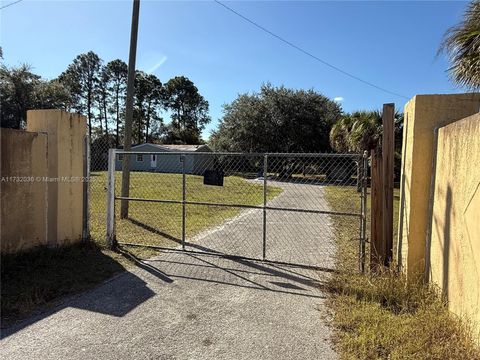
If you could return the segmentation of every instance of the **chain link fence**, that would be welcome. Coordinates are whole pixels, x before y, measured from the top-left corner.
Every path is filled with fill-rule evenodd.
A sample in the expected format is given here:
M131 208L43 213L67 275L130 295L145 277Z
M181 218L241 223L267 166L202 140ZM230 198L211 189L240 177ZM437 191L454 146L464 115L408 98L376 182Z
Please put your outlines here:
M358 236L352 244L352 251L364 251L365 236L364 185L365 158L356 154L270 154L131 152L112 150L110 157L111 208L106 209L107 175L104 159L101 168L92 169L92 176L96 177L91 186L91 235L102 242L106 235L123 244L208 253L326 268L333 268L337 249L335 229L335 223L342 222L358 229ZM121 197L121 169L126 156L130 156L130 192L128 197ZM342 204L343 190L358 197L357 205ZM113 225L110 235L105 232L105 212L109 210ZM129 207L128 218L120 218L121 201L128 201ZM334 211L330 205L337 200Z
M89 203L89 223L90 239L101 246L106 246L106 221L107 181L108 159L108 150L113 147L113 143L102 138L92 141L89 146L90 184L88 193Z

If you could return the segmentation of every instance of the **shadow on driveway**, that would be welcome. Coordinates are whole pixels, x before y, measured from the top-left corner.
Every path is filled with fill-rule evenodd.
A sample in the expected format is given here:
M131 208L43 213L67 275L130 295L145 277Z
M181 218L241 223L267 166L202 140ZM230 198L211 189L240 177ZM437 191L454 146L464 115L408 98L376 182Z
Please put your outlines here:
M195 254L168 250L151 259L142 260L122 248L124 256L130 257L137 265L94 289L78 296L67 299L54 309L5 329L0 349L0 357L12 359L37 358L58 360L62 358L81 359L89 358L118 359L144 358L207 359L229 358L236 359L272 359L313 358L336 359L330 340L331 331L325 320L328 315L324 310L325 283L331 273L313 269L223 257L213 254Z

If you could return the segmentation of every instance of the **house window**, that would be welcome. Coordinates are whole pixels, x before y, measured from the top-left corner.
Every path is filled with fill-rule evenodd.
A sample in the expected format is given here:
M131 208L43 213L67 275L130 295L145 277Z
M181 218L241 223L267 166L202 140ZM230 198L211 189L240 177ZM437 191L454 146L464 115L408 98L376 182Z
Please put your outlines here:
M123 154L118 154L118 159L119 161L123 161Z
M143 155L139 154L137 154L137 162L143 162Z

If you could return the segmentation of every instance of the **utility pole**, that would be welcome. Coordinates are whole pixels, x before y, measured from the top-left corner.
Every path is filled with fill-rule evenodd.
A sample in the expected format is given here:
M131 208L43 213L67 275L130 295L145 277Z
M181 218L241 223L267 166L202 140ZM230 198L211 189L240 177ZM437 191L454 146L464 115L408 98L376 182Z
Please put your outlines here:
M133 108L134 87L137 41L139 16L140 0L134 0L133 5L131 29L130 47L129 54L127 86L126 109L124 133L124 151L131 151L131 136L132 130ZM130 155L125 154L123 158L122 179L121 197L129 197L130 171ZM128 217L129 204L128 200L121 200L121 212L120 217L123 219Z

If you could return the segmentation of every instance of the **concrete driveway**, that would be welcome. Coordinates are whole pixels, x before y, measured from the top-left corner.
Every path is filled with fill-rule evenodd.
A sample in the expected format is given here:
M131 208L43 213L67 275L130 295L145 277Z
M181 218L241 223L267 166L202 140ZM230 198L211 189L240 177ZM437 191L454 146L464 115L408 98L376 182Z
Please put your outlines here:
M226 258L204 254L193 254L165 251L155 258L144 262L91 291L70 299L49 311L6 330L0 346L0 357L4 359L335 359L322 286L329 275L329 271ZM270 229L270 257L292 258L302 253L290 249L300 248L306 254L313 249L323 254L324 265L332 266L333 240L329 232L323 232L324 250L315 238L319 221L315 222L308 218L311 214L285 213L269 225ZM230 222L230 226L221 226L198 237L196 245L211 248L219 247L221 238L231 238L231 234L258 247L257 242L250 241L244 229L253 213L246 211ZM283 194L273 202L287 202L298 195L285 184ZM291 239L296 231L305 236L294 236L297 242L293 245ZM316 187L316 191L321 195L321 187ZM309 197L311 189L303 193ZM242 249L237 240L236 249ZM287 249L283 244L292 244Z
M331 218L328 214L322 214L276 210L268 210L266 214L266 259L275 261L333 269L336 247ZM187 250L215 252L257 259L261 259L263 254L263 209L249 209L243 211L236 217L187 241ZM283 192L267 204L272 207L282 209L311 210L330 211L329 205L325 198L324 186L273 181L269 181L269 185L283 188ZM217 211L214 207L212 211Z

